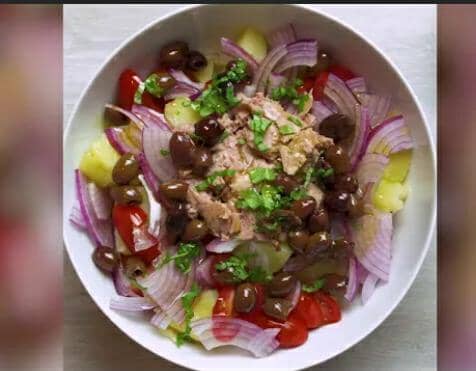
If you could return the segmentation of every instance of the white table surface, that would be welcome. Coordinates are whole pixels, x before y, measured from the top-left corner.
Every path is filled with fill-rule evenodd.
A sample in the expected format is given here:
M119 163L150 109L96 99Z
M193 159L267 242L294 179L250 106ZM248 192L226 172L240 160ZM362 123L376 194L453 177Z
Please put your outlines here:
M415 282L406 296L389 318L368 337L345 353L311 370L431 370L436 369L436 244L435 238ZM408 81L418 97L431 126L433 137L436 138L436 7L432 5L407 6L399 5L311 5L345 22L370 39L394 61ZM128 37L150 22L183 5L64 5L64 117L66 122L81 92L108 55ZM178 370L183 369L156 356L137 345L123 334L100 312L83 288L65 256L64 286L64 354L65 370L74 371Z

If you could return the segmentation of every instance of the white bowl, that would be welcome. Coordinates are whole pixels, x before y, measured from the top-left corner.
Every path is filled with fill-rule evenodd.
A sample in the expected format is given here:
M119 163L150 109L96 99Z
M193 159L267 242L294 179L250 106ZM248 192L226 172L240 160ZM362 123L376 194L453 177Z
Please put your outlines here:
M74 268L91 297L111 321L130 337L150 351L177 364L196 370L225 369L301 369L323 362L353 346L374 330L394 309L406 293L419 270L428 249L435 221L435 161L434 148L424 116L415 96L397 68L370 42L347 26L326 15L299 6L287 5L214 5L191 7L167 16L144 28L118 48L100 69L83 93L69 121L64 138L64 157L63 174L64 210L63 227L65 244ZM163 337L144 319L131 317L109 309L109 300L115 292L112 280L101 273L92 263L91 256L93 246L86 236L71 226L67 219L75 198L73 171L78 165L81 154L101 131L101 119L104 104L113 101L119 73L127 66L145 72L155 64L160 46L171 40L186 40L198 50L219 49L219 36L234 37L243 27L253 25L264 32L289 22L296 24L299 36L316 37L320 47L327 50L352 69L366 78L372 91L391 93L395 104L403 113L417 144L409 176L411 192L405 207L395 218L396 229L393 243L394 255L389 283L379 286L365 307L357 300L345 311L341 322L311 331L308 341L300 347L278 351L266 358L258 359L232 348L220 349L208 352L197 346L187 345L179 348L167 338Z

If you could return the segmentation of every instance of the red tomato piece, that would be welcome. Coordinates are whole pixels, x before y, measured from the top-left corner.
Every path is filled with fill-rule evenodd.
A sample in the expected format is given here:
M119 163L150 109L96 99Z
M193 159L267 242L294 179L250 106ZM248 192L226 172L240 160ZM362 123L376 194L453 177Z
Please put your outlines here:
M162 98L158 98L150 94L149 92L145 91L142 96L142 104L145 106L161 113L163 113L165 104L165 100Z
M224 253L222 254L217 254L213 256L213 260L211 265L210 266L210 275L213 281L213 286L217 288L223 287L228 285L222 283L216 278L217 276L220 272L216 270L215 266L219 263L228 259L228 258L232 255L228 253Z
M335 75L344 81L346 81L355 77L357 77L356 76L352 71L347 68L340 65L333 65L328 68L329 72Z
M314 297L319 304L323 317L324 323L326 324L338 322L341 318L341 311L338 302L331 296L321 291L317 291L314 295Z
M125 69L121 74L119 78L119 89L118 100L119 106L127 110L131 109L134 102L134 96L137 89L141 82L142 82L138 75L131 69Z
M313 296L307 293L303 293L300 297L299 301L296 307L293 311L306 325L308 329L314 329L324 324L324 318L319 304L313 297Z
M327 81L329 73L328 71L324 71L320 73L319 73L316 79L314 84L313 95L314 100L320 100L323 98L324 94L324 89L327 83Z
M213 316L222 316L231 317L235 315L234 308L234 300L235 290L233 286L225 286L218 289L218 297L213 309Z
M306 78L301 86L297 88L298 93L303 94L301 93L308 92L314 87L315 77L309 77L307 78Z

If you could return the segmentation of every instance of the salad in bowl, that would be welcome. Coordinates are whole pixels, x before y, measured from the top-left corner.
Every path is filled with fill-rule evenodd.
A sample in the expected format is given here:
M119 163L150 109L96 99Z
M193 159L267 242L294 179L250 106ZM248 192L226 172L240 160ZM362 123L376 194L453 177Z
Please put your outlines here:
M286 24L265 35L249 27L235 40L221 37L213 54L200 51L181 39L162 46L156 67L143 76L128 68L117 77L117 99L104 107L104 133L85 151L74 174L77 200L69 220L88 235L95 245L91 262L112 277L116 292L111 294L110 307L119 312L139 312L161 333L181 345L187 342L200 343L208 350L229 344L246 350L256 357L266 357L278 348L298 347L307 341L309 332L341 321L347 304L359 298L364 306L378 285L388 282L392 258L393 215L401 209L408 194L407 176L414 142L409 128L388 95L375 94L367 88L365 77L356 74L319 46L319 40L296 34L293 24Z

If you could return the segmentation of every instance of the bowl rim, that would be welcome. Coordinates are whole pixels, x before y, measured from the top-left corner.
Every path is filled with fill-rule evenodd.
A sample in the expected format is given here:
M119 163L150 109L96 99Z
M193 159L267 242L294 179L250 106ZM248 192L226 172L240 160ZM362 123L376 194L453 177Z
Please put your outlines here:
M437 187L436 182L437 174L435 145L433 135L428 124L428 120L414 91L395 63L378 47L370 40L353 27L322 9L316 9L304 4L279 4L287 7L300 9L315 13L331 22L336 24L363 41L381 58L387 63L396 74L409 94L423 123L425 135L428 140L430 150L433 194L429 227L426 232L426 237L422 253L415 265L410 278L397 298L366 331L362 332L355 340L343 345L341 349L329 354L323 359L317 362L312 361L304 362L298 367L292 370L301 370L324 363L345 352L359 343L373 332L390 316L405 297L421 269L422 264L428 253L435 232L437 199L436 194ZM196 4L192 5L182 4L183 6L153 20L129 36L114 49L97 69L87 84L83 89L68 117L66 127L63 128L63 154L66 149L66 143L72 129L72 124L83 101L97 77L105 70L107 66L119 52L143 34L148 32L158 24L181 13L191 12L196 9L217 6L237 6L250 4ZM153 351L139 339L133 337L120 325L114 322L97 302L84 280L69 252L70 247L64 226L68 221L68 217L63 214L63 235L64 247L77 276L89 296L107 319L130 339L152 353L172 363L188 369L200 370L200 368L191 368L190 364L180 359L173 359L167 355L159 354ZM256 6L270 6L274 4L256 4ZM63 185L65 175L63 166ZM64 192L63 194L63 209L64 207Z

